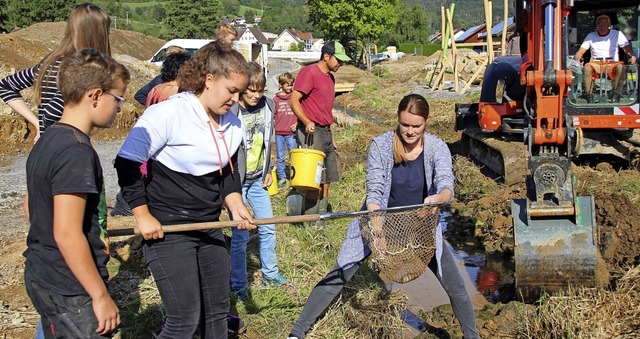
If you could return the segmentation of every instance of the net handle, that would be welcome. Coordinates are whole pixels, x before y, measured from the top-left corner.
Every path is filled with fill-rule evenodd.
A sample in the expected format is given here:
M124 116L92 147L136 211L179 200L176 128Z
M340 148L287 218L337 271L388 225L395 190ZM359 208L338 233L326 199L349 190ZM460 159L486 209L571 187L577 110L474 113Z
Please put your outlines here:
M265 218L254 219L254 224L259 226L269 224L298 223L337 219L342 218L355 217L375 212L397 212L431 206L441 205L443 203L430 203L428 204L420 204L367 211L328 213L290 216ZM162 230L166 233L192 231L198 231L203 230L236 227L245 221L240 220L231 220L227 221L206 222L196 223L192 223L173 225L163 225ZM108 230L109 237L135 235L140 235L138 228L127 228L125 229L116 229Z

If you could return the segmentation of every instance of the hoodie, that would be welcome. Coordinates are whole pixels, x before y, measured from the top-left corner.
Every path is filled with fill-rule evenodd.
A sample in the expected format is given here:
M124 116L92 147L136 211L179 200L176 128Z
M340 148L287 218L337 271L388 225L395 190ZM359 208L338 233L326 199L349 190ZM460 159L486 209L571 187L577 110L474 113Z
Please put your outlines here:
M282 92L278 92L273 99L275 104L274 121L275 135L292 135L295 133L291 131L291 125L297 124L298 120L291 108L289 104L289 100L292 93L286 94Z

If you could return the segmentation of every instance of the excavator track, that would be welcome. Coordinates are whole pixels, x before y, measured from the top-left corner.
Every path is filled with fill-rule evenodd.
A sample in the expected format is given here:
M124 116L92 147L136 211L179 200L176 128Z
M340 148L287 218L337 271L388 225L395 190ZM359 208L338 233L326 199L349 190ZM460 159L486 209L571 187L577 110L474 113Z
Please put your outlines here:
M484 132L478 128L468 128L463 131L461 139L461 153L484 165L501 178L506 185L512 185L524 183L527 175L527 147L522 141L508 135L503 135L498 138L496 133L492 132Z

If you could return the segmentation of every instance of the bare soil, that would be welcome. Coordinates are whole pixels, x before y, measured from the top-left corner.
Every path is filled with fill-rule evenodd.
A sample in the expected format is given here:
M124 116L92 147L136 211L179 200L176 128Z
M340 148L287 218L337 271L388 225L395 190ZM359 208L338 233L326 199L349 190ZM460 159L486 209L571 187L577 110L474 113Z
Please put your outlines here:
M429 97L432 111L428 129L446 140L454 152L459 146L460 133L454 131L454 103L463 99L455 93L437 93L424 86L427 74L425 57L407 56L395 62L384 62L377 66L378 75L349 66L342 67L335 75L338 82L350 82L379 89L362 97L354 92L339 96L339 100L346 108L370 117L374 122L362 119L362 134L339 148L342 166L349 166L364 160L370 137L392 128L397 103L402 96L410 92L417 92ZM640 264L640 199L624 190L640 182L640 174L634 170L616 171L605 165L595 167L577 166L578 194L595 196L596 214L602 256L614 282L630 267ZM456 158L455 165L457 178L456 201L451 207L454 215L448 236L460 237L472 246L484 247L487 251L509 255L513 245L513 228L510 215L510 199L525 197L524 186L504 186L482 175L478 167L465 159ZM0 196L1 227L0 234L0 331L5 338L33 338L37 316L24 290L22 279L23 257L27 227L19 203L21 199L13 194ZM158 69L144 63L165 41L133 32L113 30L111 36L112 54L129 68L132 74L132 81L125 96L127 100L112 129L97 131L92 137L97 140L113 140L123 138L144 110L133 98L135 91L157 74ZM0 78L15 70L30 67L40 61L52 45L56 46L63 34L64 23L42 23L10 34L0 35ZM0 164L5 166L12 155L26 155L31 148L34 132L24 120L4 104L0 104ZM478 323L483 337L512 337L518 314L512 303L489 305L478 315ZM442 310L428 315L430 323L442 329L455 328L450 311ZM27 89L23 93L29 103L32 93Z

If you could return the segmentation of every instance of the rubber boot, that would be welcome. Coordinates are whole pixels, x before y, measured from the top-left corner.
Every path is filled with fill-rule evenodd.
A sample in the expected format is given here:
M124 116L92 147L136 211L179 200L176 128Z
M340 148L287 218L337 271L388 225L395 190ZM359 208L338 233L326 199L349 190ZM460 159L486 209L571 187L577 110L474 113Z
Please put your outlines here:
M321 214L329 212L329 207L328 198L324 197L318 201L318 213ZM316 222L316 226L322 228L325 226L325 221L320 220Z
M287 211L287 215L290 216L302 215L303 207L304 196L303 195L304 193L296 189L290 189L287 195L286 202ZM297 226L300 227L304 225L301 223L292 223L293 226Z
M305 208L304 215L319 214L319 202L318 200L314 200L306 199L305 197ZM310 221L308 222L303 222L303 226L308 227L312 226L316 226L316 221Z

